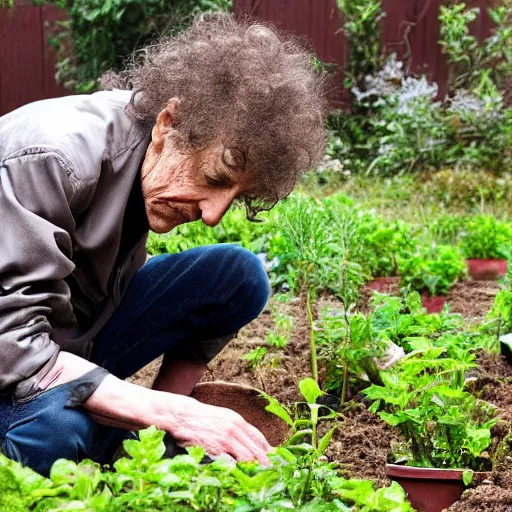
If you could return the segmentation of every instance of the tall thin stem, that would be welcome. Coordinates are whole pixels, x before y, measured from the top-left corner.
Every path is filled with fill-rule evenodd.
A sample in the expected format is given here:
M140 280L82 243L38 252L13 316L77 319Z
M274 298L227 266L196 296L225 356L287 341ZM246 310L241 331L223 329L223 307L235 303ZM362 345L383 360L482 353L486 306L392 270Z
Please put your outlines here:
M343 377L341 397L340 400L341 404L345 404L348 392L349 370L348 366L347 353L348 347L350 343L351 338L350 323L348 316L346 303L343 302L344 313L345 329L345 335L343 351Z
M310 352L312 377L318 384L318 368L317 357L316 340L316 336L314 330L314 323L312 307L311 300L311 289L308 287L306 290L306 305L309 323L310 337Z

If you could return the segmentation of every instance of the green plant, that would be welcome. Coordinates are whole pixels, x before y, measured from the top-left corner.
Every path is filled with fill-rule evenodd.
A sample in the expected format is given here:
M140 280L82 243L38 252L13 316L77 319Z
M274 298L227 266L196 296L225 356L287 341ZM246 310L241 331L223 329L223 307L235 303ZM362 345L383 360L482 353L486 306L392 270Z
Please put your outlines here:
M380 21L385 15L382 9L382 4L380 0L363 1L359 0L337 0L337 4L344 16L344 31L349 43L349 51L348 66L345 71L346 78L345 87L356 87L363 88L366 75L375 73L381 62L381 32Z
M447 6L441 6L439 19L441 23L440 33L441 37L439 42L443 50L447 55L452 66L450 78L452 89L461 89L474 90L482 86L483 81L490 80L499 86L504 85L506 78L512 71L512 16L509 5L500 5L493 9L488 9L489 14L495 25L493 33L480 44L476 36L472 35L469 27L478 17L480 13L480 8L468 8L464 2L457 3Z
M370 409L375 412L385 421L400 430L406 442L395 449L401 461L413 466L443 468L459 468L477 471L487 469L491 461L482 455L491 443L491 427L497 422L494 406L477 399L470 393L464 390L465 372L475 366L473 355L467 351L458 350L457 358L448 357L446 347L435 347L426 340L417 340L413 345L414 351L395 368L382 375L383 386L373 385L362 392L374 402Z
M421 245L414 252L400 257L398 263L398 269L404 285L409 286L420 292L428 291L432 295L445 295L453 284L458 280L466 276L467 270L465 261L459 249L453 246L441 245L437 245L433 243Z
M85 510L97 512L116 512L123 510L134 512L155 512L171 510L179 512L253 512L265 510L284 512L291 509L301 512L414 512L398 484L376 490L371 482L340 478L333 464L325 461L320 455L326 449L334 429L317 441L313 441L318 421L322 419L315 401L321 392L313 381L301 381L301 390L308 404L309 418L292 420L284 408L275 401L270 401L269 407L297 427L294 440L290 440L287 447L279 447L270 455L270 466L261 466L257 463L236 463L222 458L206 464L204 450L197 447L187 448L188 454L164 460L165 445L163 441L164 433L153 427L139 432L139 440L125 441L124 446L128 456L117 461L112 470L86 460L78 464L62 459L53 464L49 480L43 477L0 455L0 504L7 503L9 512L29 510L36 512L49 512L59 510ZM323 418L333 418L333 412Z
M261 365L268 351L266 347L259 347L250 351L242 356L243 360L247 361L250 368L254 369Z
M267 332L265 340L267 346L261 346L254 349L242 356L243 360L247 361L251 368L255 368L263 364L274 364L277 360L275 356L276 352L285 348L294 325L294 319L281 310L290 301L291 295L283 293L275 294L270 304L271 317L273 326Z
M501 289L496 296L494 300L493 305L487 315L485 321L481 327L481 331L484 335L490 335L499 348L500 336L512 333L512 260L509 258L508 265L507 274ZM511 349L510 341L505 342Z
M269 256L278 258L280 263L275 272L281 276L273 282L278 284L285 279L293 292L303 294L310 336L311 369L314 380L318 380L318 369L316 352L316 336L314 326L313 303L319 290L328 289L335 291L339 290L339 274L337 264L339 260L345 261L344 248L336 239L335 232L326 230L325 226L329 221L329 215L325 207L320 201L301 195L296 195L280 208L273 218L273 224L276 229L269 241Z
M512 224L505 222L501 222L492 216L488 215L477 215L468 219L461 237L461 244L462 250L466 258L493 259L505 258L509 257L512 245Z
M378 332L374 330L371 319L360 313L356 313L342 309L327 308L321 311L317 325L320 360L327 364L325 387L329 392L339 394L341 398L341 404L345 403L348 395L349 387L349 378L358 382L364 381L380 382L380 376L375 360L384 354L389 341Z
M194 14L205 11L230 9L231 0L148 0L141 2L130 0L80 0L39 0L41 4L50 3L67 10L69 20L57 23L57 29L50 38L51 44L56 47L58 57L57 68L58 79L67 87L79 93L88 93L98 88L97 80L105 70L123 68L124 61L138 48L160 36L178 32L187 26Z
M179 226L167 234L160 235L151 232L148 237L147 250L151 255L180 252L195 247L218 243L236 243L254 252L259 252L263 250L270 227L268 222L253 223L246 219L244 208L232 207L226 214L218 225L213 228L207 226L200 221L184 224Z

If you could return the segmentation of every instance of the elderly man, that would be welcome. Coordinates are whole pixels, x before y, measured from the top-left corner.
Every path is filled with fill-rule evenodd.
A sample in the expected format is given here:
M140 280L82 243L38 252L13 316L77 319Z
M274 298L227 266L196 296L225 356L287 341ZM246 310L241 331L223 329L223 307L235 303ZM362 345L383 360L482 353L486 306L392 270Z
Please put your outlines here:
M239 460L265 460L270 447L260 432L231 410L204 405L188 396L209 362L241 327L259 315L268 298L270 284L256 256L236 246L222 245L194 249L177 255L162 255L145 263L145 241L149 229L162 234L180 224L200 220L215 227L235 199L245 200L249 214L286 196L304 171L322 155L324 103L321 80L311 67L311 55L265 26L237 22L227 15L198 19L184 34L144 49L127 72L103 76L104 92L36 102L0 118L0 352L0 447L6 455L47 475L53 462L62 457L78 461L87 457L105 463L130 431L154 425L168 432L181 446L201 445L212 455L227 453ZM163 364L152 390L123 381L145 365L164 353Z

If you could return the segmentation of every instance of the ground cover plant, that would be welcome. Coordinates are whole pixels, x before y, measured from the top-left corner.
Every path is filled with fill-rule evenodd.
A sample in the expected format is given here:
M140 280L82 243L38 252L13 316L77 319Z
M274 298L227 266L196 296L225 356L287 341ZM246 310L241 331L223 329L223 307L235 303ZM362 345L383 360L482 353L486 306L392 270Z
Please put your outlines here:
M125 441L124 448L129 456L116 460L113 472L87 460L78 464L61 459L53 465L49 480L0 455L1 491L0 498L13 512L30 509L35 511L86 510L97 512L164 510L212 512L233 511L243 512L269 510L281 511L290 510L307 511L414 512L405 498L405 492L396 483L386 488L375 489L370 481L346 479L340 476L334 464L326 462L322 456L328 445L336 425L319 440L317 436L318 423L334 417L336 413L319 414L320 407L315 402L322 393L313 379L301 381L300 388L310 413L292 419L291 412L269 397L269 409L293 426L293 434L284 447L278 447L270 457L270 466L261 466L257 463L236 463L222 458L205 463L205 452L200 448L189 448L187 454L168 459L162 458L165 452L164 433L153 427L139 432L139 440Z

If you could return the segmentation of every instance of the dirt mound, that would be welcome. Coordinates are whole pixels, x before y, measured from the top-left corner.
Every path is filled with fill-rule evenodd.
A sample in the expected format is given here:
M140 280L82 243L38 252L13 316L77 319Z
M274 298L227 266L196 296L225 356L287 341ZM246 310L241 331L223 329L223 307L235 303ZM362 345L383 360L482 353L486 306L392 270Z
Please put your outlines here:
M464 492L462 498L458 502L448 509L449 512L512 512L512 490L504 489L498 486L489 484L479 486L475 489L470 489Z
M494 281L472 281L468 280L457 284L451 289L447 297L447 301L453 313L459 313L469 319L480 319L484 317L492 306L495 297L499 290L498 284Z
M334 435L327 453L329 458L341 463L342 470L346 472L347 477L375 480L377 486L390 485L387 477L385 468L392 441L399 438L398 434L394 432L377 416L366 409L364 405L360 405L349 413L345 414L345 418L340 424L339 428Z

